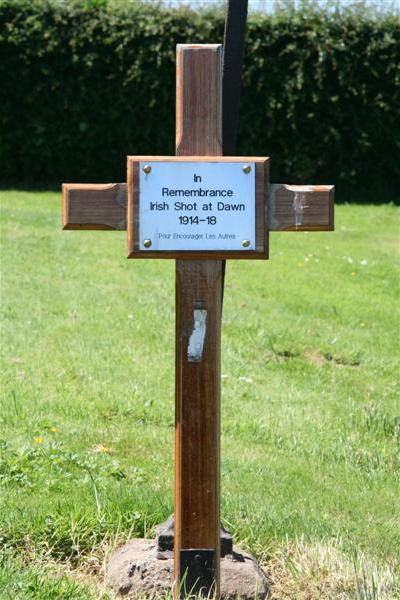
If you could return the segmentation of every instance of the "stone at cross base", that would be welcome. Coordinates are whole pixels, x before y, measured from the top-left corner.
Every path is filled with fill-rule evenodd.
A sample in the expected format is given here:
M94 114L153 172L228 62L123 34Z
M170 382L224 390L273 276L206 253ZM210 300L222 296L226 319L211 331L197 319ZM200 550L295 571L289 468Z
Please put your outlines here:
M107 569L107 583L116 593L128 598L143 597L165 596L169 594L174 585L173 534L173 517L170 518L156 529L158 536L155 540L143 539L133 539L119 549L112 557ZM232 545L232 538L225 529L221 526L220 593L220 597L225 600L252 600L257 599L262 600L268 596L268 586L267 577L253 556ZM198 577L203 576L200 569ZM194 561L197 561L194 550Z
M174 583L173 551L174 547L174 515L156 528L156 536L155 540L143 539L135 539L130 541L118 550L112 557L107 570L107 583L116 592L125 596L145 595L147 597L154 595L165 595L169 593ZM256 597L261 600L267 597L268 591L267 578L253 556L233 545L232 537L221 524L221 560L220 564L221 574L220 596L226 600L235 600L239 597L243 600L252 600Z

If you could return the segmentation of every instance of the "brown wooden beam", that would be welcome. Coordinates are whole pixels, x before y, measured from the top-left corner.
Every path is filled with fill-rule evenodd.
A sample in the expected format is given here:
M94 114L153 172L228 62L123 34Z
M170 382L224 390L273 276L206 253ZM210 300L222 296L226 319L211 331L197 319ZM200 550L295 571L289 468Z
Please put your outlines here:
M270 231L326 231L334 229L334 185L311 185L307 186L283 184L271 184L268 202L268 226Z
M334 229L334 186L322 185L296 186L287 184L271 184L268 200L268 231L328 231ZM63 228L73 230L87 229L110 230L126 230L126 214L127 194L125 182L116 184L63 184Z
M175 581L180 589L175 589L175 597L186 598L190 593L219 598L220 568L220 357L221 335L222 281L222 260L176 260L176 380L175 469L175 529L174 552ZM177 45L176 154L180 156L221 156L222 103L222 45Z
M126 221L127 187L125 183L96 184L81 184L71 183L62 185L63 197L63 229L72 230L126 230Z

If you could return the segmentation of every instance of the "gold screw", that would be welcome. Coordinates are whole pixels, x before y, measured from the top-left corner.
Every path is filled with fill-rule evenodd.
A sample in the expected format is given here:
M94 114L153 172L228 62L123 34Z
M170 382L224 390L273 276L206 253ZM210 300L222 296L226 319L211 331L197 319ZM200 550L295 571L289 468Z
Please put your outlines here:
M250 241L245 239L245 240L242 241L242 246L246 248L250 246Z
M150 248L152 245L152 241L149 239L145 239L143 242L143 246L146 248Z
M149 174L151 172L152 168L150 165L146 165L143 167L143 171L145 174Z
M249 174L251 171L251 166L249 165L244 165L243 167L243 171L245 174Z

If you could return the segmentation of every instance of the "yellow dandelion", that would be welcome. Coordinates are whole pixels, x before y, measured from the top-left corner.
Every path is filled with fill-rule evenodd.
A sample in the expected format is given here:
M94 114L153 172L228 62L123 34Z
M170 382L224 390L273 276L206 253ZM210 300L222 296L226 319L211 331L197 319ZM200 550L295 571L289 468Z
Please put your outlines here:
M102 444L98 444L92 448L92 451L95 453L103 453L110 454L112 453L112 449Z
M38 444L42 444L44 440L43 437L39 436L35 437L34 438L34 442Z
M54 427L51 427L49 428L50 432L55 433L56 433L60 430L58 428L53 426Z

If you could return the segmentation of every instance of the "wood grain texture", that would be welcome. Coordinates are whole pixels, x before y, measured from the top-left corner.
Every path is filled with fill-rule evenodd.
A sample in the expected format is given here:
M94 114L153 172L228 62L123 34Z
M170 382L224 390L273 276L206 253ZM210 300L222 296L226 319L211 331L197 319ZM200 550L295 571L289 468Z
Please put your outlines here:
M320 185L306 186L282 184L272 184L270 187L268 219L268 226L270 231L328 231L334 229L334 186L326 185Z
M222 280L223 264L221 260L176 260L176 398L175 449L175 531L174 552L175 578L178 582L183 575L180 566L180 550L199 548L214 550L214 572L216 597L219 597L220 531L220 356L221 334ZM177 48L177 94L176 141L177 155L198 155L209 156L222 154L221 136L222 118L221 100L222 82L222 46L179 46ZM203 309L207 311L206 333L202 359L195 363L188 361L188 344L194 325L194 309Z
M137 253L139 246L139 162L130 160L128 158L127 167L127 188L128 192L127 201L127 254L128 258Z
M176 111L176 154L180 156L201 155L207 154L217 156L222 154L222 55L222 45L218 44L200 45L185 45L177 44Z
M329 185L313 186L293 186L286 184L271 184L269 188L270 192L267 196L267 231L330 231L334 229L334 187ZM126 229L127 187L124 183L106 185L90 184L63 184L63 229L93 229L116 230ZM206 161L251 162L265 160L258 157L196 157L179 157L179 160L189 161ZM135 156L128 158L128 179L133 187L133 193L139 193L134 184L135 179L129 173L129 161L164 161L178 158L172 157ZM301 190L303 206L301 224L296 226L295 193L294 189ZM128 241L128 253L133 251L133 236ZM268 164L265 164L265 185L268 185ZM140 258L155 258L155 256L142 252ZM259 228L264 220L257 213L257 222ZM174 258L168 253L163 253L161 258ZM198 258L207 258L209 254L204 253ZM214 258L224 258L217 253ZM255 258L246 254L243 258ZM132 214L132 227L135 227ZM231 258L236 258L232 252ZM134 202L132 196L132 207Z
M110 230L122 230L126 229L126 184L118 183L120 184L63 184L62 188L63 192L63 229L82 229L89 230L93 229Z
M267 208L266 203L269 175L269 157L224 157L202 156L175 157L167 156L128 156L128 258L146 258L205 259L209 258L220 259L268 259ZM222 163L235 162L245 164L249 162L255 163L255 182L256 194L255 203L256 225L256 237L255 250L219 251L175 251L139 250L139 162L215 162Z

